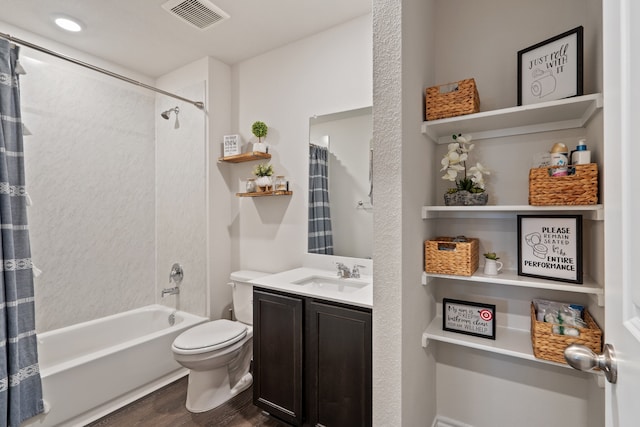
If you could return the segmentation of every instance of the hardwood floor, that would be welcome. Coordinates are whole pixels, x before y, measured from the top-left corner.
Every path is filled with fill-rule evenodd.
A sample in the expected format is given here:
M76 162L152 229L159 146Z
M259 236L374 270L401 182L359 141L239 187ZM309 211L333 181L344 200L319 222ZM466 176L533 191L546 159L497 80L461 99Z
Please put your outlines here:
M289 427L289 425L262 413L262 410L252 404L252 388L248 389L219 407L207 412L195 414L188 412L185 407L187 383L187 377L183 378L88 425L88 427L125 427L144 426L161 427L186 427L191 426L214 427L254 427L258 426L269 427Z

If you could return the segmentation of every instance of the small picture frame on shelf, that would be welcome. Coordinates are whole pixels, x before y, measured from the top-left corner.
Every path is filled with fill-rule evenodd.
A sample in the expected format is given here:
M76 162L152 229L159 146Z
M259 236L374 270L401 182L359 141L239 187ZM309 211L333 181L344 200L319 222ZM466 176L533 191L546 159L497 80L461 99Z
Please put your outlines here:
M581 284L583 283L582 258L582 215L518 215L517 220L518 254L518 275Z
M223 156L226 157L240 154L241 152L240 135L224 135L223 140Z
M496 340L495 312L496 308L495 305L445 298L443 298L442 308L443 330L457 333Z
M580 26L517 52L517 67L518 79L517 96L518 106L562 99L582 95L583 91L583 27Z

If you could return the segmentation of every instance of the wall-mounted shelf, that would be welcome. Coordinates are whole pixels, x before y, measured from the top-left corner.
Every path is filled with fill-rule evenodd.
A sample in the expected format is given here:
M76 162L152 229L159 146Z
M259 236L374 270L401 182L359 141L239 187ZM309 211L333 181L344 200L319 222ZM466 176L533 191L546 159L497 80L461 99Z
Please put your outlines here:
M255 152L249 152L231 156L221 157L217 160L220 162L234 163L238 163L257 160L267 160L271 158L271 154L262 152L258 152L254 151Z
M452 142L451 135L459 133L471 133L474 140L511 136L584 127L597 110L603 108L603 94L591 94L582 96L547 102L483 112L450 118L423 122L422 133L428 136L439 145Z
M442 317L437 316L429 325L422 335L422 346L426 348L430 340L444 342L490 352L528 360L570 369L573 369L568 365L536 358L533 354L530 334L529 330L522 330L498 326L496 328L496 340L491 340L442 330ZM589 373L599 375L598 371Z
M595 220L604 220L604 207L601 203L596 205L537 206L525 205L506 205L502 206L496 205L472 206L422 206L422 218L426 219L445 218L449 219L462 218L488 218L495 219L514 218L519 214L552 213L559 213L564 212L574 214L582 214L584 219Z
M575 284L524 276L519 276L515 270L503 270L496 276L491 276L483 274L480 269L471 276L467 276L436 274L423 272L422 277L422 284L426 285L434 278L442 279L474 282L481 283L491 283L501 285L514 286L577 293L587 294L596 297L598 306L604 306L604 289L594 280L588 276L584 276L583 284Z
M288 196L293 194L293 192L291 191L276 191L274 192L270 191L265 191L267 192L263 192L241 193L236 193L237 198L238 197L260 197L281 196Z

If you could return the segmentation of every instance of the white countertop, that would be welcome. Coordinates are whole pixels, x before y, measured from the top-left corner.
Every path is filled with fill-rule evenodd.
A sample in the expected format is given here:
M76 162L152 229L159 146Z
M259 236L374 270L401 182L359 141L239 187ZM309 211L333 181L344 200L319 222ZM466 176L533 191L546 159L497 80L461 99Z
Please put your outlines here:
M357 279L337 279L337 272L328 270L309 267L301 267L295 269L265 276L249 281L255 286L300 295L367 308L373 308L373 285L372 276L361 273L361 277ZM338 280L344 283L348 289L349 285L357 285L356 289L348 292L343 292L336 290L334 286L325 289L320 286L307 286L297 283L295 283L310 277L324 277L334 281Z

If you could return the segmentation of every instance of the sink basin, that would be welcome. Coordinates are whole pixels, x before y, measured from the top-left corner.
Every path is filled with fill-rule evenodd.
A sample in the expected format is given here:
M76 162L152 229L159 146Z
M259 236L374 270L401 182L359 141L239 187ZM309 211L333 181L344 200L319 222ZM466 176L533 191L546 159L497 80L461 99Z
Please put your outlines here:
M354 292L359 290L370 284L366 281L355 279L343 279L335 277L331 277L314 275L291 282L295 284L315 289L335 292L348 293Z

